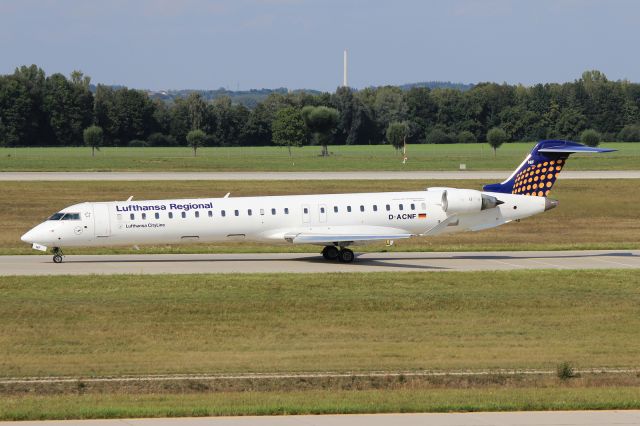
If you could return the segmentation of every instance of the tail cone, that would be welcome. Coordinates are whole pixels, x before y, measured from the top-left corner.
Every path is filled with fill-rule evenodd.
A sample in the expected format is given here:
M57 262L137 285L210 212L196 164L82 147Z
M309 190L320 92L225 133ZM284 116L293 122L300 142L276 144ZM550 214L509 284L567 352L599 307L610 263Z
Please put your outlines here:
M548 199L550 198L545 198L545 209L543 210L547 211L552 209L558 206L559 202L558 200Z

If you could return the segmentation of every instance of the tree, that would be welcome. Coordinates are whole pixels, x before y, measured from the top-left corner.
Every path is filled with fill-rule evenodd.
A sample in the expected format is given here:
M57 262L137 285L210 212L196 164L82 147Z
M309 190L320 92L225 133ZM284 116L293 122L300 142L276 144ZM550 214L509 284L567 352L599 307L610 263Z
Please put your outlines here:
M332 108L321 106L317 107L307 106L302 109L301 114L306 126L314 135L316 143L322 146L321 156L328 156L328 144L331 140L338 121L338 111Z
M195 129L190 131L186 136L187 144L192 148L194 152L194 156L198 155L197 154L197 149L202 146L203 146L207 138L207 136L205 132L199 129Z
M593 129L586 129L581 134L580 139L582 143L588 146L594 147L600 144L601 137L600 133Z
M494 127L487 132L487 141L494 151L494 158L496 157L496 153L498 148L505 142L507 138L507 134L502 128Z
M85 145L92 148L92 156L95 156L95 150L99 150L99 149L103 142L103 131L101 127L94 125L86 128L83 132L83 138Z
M397 150L402 149L406 141L408 135L409 127L406 122L399 122L395 121L390 123L386 131L386 138L389 143Z
M305 124L299 109L292 107L288 107L279 110L272 125L272 130L273 144L281 146L287 146L290 158L291 156L291 146L299 147L302 146L304 141L306 138L306 131Z

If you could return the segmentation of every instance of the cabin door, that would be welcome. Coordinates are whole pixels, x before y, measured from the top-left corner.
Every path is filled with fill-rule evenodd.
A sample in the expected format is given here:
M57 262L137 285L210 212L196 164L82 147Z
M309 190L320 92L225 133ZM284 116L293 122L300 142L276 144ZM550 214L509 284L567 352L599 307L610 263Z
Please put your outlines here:
M319 222L322 223L326 223L327 219L327 215L326 206L327 205L321 204L318 206Z
M109 209L108 204L98 203L93 204L94 227L95 237L108 237L111 235L110 228L110 224Z
M302 207L302 220L303 224L309 224L310 218L310 209L309 205L305 204L303 204Z

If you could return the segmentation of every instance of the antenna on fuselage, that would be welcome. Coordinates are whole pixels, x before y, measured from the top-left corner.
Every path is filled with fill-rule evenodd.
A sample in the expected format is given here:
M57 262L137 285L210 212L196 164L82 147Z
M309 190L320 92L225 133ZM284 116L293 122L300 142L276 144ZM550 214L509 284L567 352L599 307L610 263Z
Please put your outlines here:
M229 198L229 197L231 193L229 192L222 198Z
M132 195L126 200L127 202L132 201L133 197L133 195Z

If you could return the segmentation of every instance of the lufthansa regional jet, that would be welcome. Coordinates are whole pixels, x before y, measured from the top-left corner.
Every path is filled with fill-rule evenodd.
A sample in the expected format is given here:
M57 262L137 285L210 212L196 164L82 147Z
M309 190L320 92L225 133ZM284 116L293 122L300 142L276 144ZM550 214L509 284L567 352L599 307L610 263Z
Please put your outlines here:
M432 187L422 191L278 196L213 198L136 201L86 202L66 207L24 234L21 239L42 252L52 247L54 263L63 261L62 248L73 247L235 241L241 240L273 243L308 244L323 246L322 253L325 259L352 262L355 256L349 246L374 242L488 229L544 212L557 206L558 202L547 197L570 154L607 152L615 150L589 147L573 142L557 140L546 140L538 143L513 173L503 182L484 186L483 190Z

